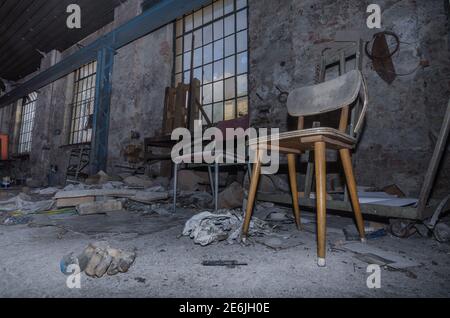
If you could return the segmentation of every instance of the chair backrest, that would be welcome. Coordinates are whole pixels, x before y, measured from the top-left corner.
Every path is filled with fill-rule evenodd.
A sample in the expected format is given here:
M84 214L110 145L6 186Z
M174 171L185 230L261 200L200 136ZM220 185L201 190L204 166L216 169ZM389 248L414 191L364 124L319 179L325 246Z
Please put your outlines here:
M0 134L0 160L4 160L4 161L8 160L8 135Z
M321 62L318 68L319 72L316 81L317 85L302 88L294 90L290 95L288 99L288 110L291 116L298 116L298 129L304 129L305 121L305 117L310 116L319 115L337 110L342 108L339 125L339 130L356 137L360 131L367 111L368 101L368 91L366 81L361 72L362 68L363 50L363 42L360 38L359 40L343 42L330 42L322 52ZM338 78L326 81L327 70L338 66ZM355 60L355 69L348 72L347 67L351 60ZM317 127L321 124L314 122L313 127ZM326 118L330 118L327 114Z
M181 83L180 82L176 88L170 87L166 88L164 107L165 107L163 123L163 135L171 134L174 129L179 128L184 128L193 129L195 120L199 118L199 111L198 100L200 100L200 81L194 78L191 85ZM191 98L190 94L193 94Z
M360 97L364 99L364 103L357 122L354 129L353 133L357 134L360 130L367 110L368 102L368 91L365 79L361 72L357 70L353 70L332 80L319 84L297 89L290 93L287 104L288 111L291 116L300 117L306 117L325 113L341 109L347 112L347 118L341 118L347 123L340 122L340 129L345 131L348 121L348 109L344 110L356 101Z
M362 74L358 71L355 70L329 81L319 84L311 86L299 88L290 93L287 104L289 114L292 116L311 116L336 110L342 108L343 106L350 105L357 99L361 88L362 78Z
M338 66L338 76L343 75L349 71L352 63L350 62L354 61L353 68L362 72L363 67L364 49L364 40L357 36L359 32L346 31L341 33L340 35L336 34L336 41L331 42L326 44L326 46L322 51L319 76L318 81L320 83L326 81L328 71ZM354 137L356 137L362 123L364 116L361 119L361 115L367 108L367 104L362 104L361 99L352 105L351 111L345 108L341 114L341 122L340 129L343 130L343 122L347 121L347 132ZM363 78L364 88L367 92L367 87ZM347 119L342 117L348 112L349 112Z

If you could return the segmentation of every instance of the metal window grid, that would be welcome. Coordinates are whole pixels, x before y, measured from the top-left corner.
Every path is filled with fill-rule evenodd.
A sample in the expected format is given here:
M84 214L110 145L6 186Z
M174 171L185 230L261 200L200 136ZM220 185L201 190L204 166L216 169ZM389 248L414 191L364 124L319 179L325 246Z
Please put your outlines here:
M71 106L72 111L70 136L69 140L70 144L82 144L91 142L92 136L92 117L94 113L97 62L95 61L87 64L75 71L73 98Z
M32 138L36 109L37 93L33 92L23 98L22 105L19 142L18 146L18 150L19 154L26 154L31 152Z
M238 118L248 114L248 7L247 0L216 0L211 4L181 18L176 21L175 60L174 72L175 76L175 86L182 82L188 84L190 80L191 64L191 55L194 51L194 77L199 79L201 83L201 93L203 107L213 123ZM192 51L192 35L194 35L194 47Z

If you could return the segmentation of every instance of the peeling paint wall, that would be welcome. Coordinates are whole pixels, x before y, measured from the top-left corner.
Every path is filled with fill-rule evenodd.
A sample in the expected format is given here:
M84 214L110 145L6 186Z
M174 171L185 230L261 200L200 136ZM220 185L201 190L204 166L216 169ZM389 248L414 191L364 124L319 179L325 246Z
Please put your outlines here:
M163 119L165 88L171 85L171 78L173 61L173 25L169 25L119 50L115 58L113 77L113 87L111 103L108 167L110 172L117 172L121 170L116 166L125 166L130 165L123 153L127 145L134 145L143 149L144 138L158 136L161 132ZM132 132L138 132L141 137L136 139L132 138Z
M429 135L439 131L449 98L450 72L448 19L444 0L416 1L412 0L394 1L375 1L382 7L382 28L398 33L402 42L400 53L393 58L398 73L407 73L416 67L420 59L429 60L430 67L418 70L411 75L399 77L389 86L372 70L370 58L365 57L363 72L367 78L370 90L371 102L364 133L354 158L358 183L365 186L384 186L395 183L409 195L418 196L434 147L434 141ZM321 44L334 38L337 31L360 30L364 38L371 38L366 23L367 16L366 11L368 5L375 2L354 0L344 1L322 0L317 1L281 0L250 0L250 106L252 123L257 126L275 126L286 130L288 119L286 107L277 100L278 91L276 85L287 91L303 86L313 84L322 48ZM439 197L450 189L450 159L447 151L436 188Z

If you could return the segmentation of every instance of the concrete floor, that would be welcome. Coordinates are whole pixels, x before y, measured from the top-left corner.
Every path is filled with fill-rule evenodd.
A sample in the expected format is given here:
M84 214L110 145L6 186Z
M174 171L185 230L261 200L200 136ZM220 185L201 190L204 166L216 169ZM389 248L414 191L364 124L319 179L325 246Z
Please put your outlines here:
M355 258L355 254L332 246L346 241L340 227L353 221L349 218L329 216L327 268L316 267L316 249L315 234L308 230L298 233L292 225L283 226L286 233L295 234L298 241L295 247L277 251L258 243L248 246L228 245L224 242L205 247L195 245L190 238L180 237L185 221L192 215L192 211L180 210L177 217L147 216L125 211L101 216L37 217L31 225L0 226L0 297L202 297L414 297L450 297L450 245L417 236L405 240L389 236L367 243L385 250L396 253L401 257L419 262L419 266L400 271L395 271L384 268L381 274L381 289L368 289L366 282L369 275L366 271L368 264ZM107 240L111 246L124 249L137 249L136 261L128 273L97 279L88 278L83 272L80 290L66 288L66 277L60 272L59 263L62 257L71 252L79 253L92 241ZM249 265L234 268L204 267L201 261L218 259L237 260Z

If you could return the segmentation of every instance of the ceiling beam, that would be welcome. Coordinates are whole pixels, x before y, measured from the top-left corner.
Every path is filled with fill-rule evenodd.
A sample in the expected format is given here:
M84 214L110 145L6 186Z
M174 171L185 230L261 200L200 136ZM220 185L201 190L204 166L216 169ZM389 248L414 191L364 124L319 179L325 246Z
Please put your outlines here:
M42 72L23 84L0 98L0 109L7 106L30 93L48 85L72 72L87 63L91 62L97 58L97 52L105 47L110 47L116 50L148 34L173 21L184 14L198 9L204 5L211 3L211 0L164 0L133 19L85 47L46 70Z

